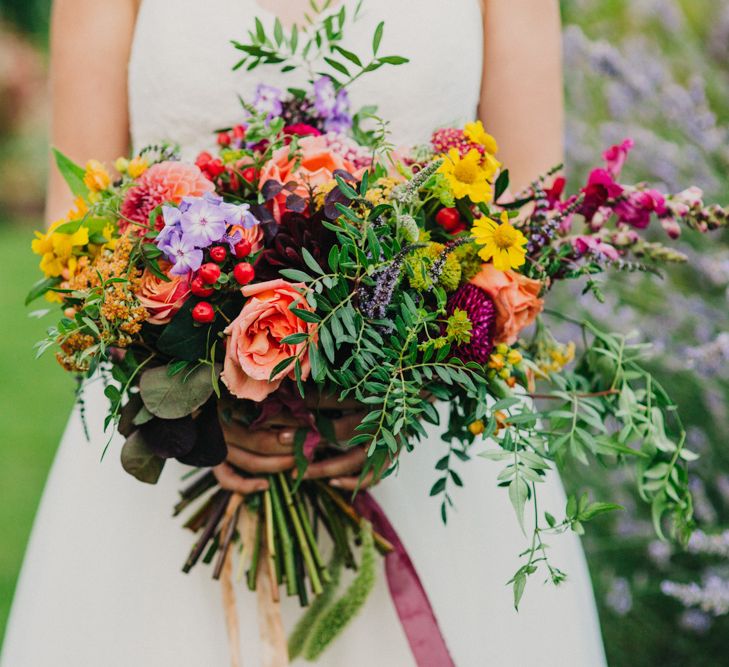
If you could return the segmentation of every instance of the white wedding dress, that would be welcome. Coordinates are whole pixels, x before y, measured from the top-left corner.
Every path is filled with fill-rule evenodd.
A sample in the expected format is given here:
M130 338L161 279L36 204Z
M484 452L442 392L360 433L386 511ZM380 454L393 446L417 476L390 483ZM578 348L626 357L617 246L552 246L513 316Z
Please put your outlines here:
M77 411L72 416L48 480L16 594L2 659L3 667L216 667L230 664L219 583L212 581L210 568L201 564L186 576L180 571L193 537L170 518L184 467L170 461L157 487L145 486L124 473L118 462L121 439L114 437L104 462L99 459L106 440L101 424L107 405L99 387L92 384L86 394L92 441L85 439ZM446 527L439 521L438 502L427 495L435 478L434 465L445 449L437 429L403 460L398 477L386 480L374 492L408 549L429 596L457 667L603 667L605 660L589 576L579 541L572 534L551 539L551 559L570 576L559 589L537 577L529 583L519 612L514 611L511 587L505 584L519 565L518 554L527 546L504 490L496 487L498 465L479 458L458 468L466 488L453 490L457 506ZM251 0L142 0L129 67L129 89L132 138L136 148L165 139L181 143L188 157L213 143L211 130L241 120L237 93L249 98L260 80L283 86L301 83L274 70L230 71L237 57L228 40L245 36L257 14L270 26L274 17ZM347 46L367 54L374 25L381 19L387 20L381 52L409 56L410 65L382 69L363 78L352 91L354 105L378 103L380 115L390 120L394 140L402 145L426 141L434 127L467 121L475 116L481 77L482 24L480 0L365 0L361 22L348 34ZM363 611L322 657L320 665L342 667L406 667L414 663L382 574ZM256 599L241 585L238 590L243 666L260 665ZM557 474L540 487L542 508L560 516L566 500ZM288 599L282 604L285 624L290 628L300 613L296 600Z

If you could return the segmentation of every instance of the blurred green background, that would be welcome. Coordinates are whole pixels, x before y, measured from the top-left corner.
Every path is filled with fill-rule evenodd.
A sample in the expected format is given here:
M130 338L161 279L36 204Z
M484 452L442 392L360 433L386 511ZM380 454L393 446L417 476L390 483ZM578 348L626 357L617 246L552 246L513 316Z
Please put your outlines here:
M686 554L654 540L648 519L635 496L633 479L595 467L568 470L567 485L588 486L594 496L617 495L628 511L596 523L585 540L611 667L702 666L728 665L729 629L729 533L722 533L729 509L729 370L729 242L715 236L710 240L684 240L680 248L690 255L690 262L657 284L632 276L611 280L607 303L591 309L590 315L622 330L636 329L657 346L653 370L673 388L689 427L692 448L703 453L692 479L699 525L713 540L710 550L695 544ZM565 56L568 106L568 171L572 177L583 177L605 146L631 135L638 143L626 177L651 181L670 189L698 183L712 200L729 203L729 3L712 0L563 0ZM48 357L34 363L32 344L43 333L44 322L29 317L23 303L25 288L37 279L36 260L28 248L33 229L41 225L47 142L47 101L46 96L48 0L0 0L0 302L4 324L0 332L0 491L4 502L0 505L0 636L1 640L19 567L43 484L72 402L73 384ZM685 606L663 593L667 581L697 586L703 606Z

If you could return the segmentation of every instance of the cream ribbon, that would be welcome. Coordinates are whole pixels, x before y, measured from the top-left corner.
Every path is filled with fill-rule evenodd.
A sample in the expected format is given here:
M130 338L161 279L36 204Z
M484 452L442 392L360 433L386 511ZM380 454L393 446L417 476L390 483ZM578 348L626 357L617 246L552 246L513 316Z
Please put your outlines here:
M267 565L271 561L267 556L266 540L261 543L256 580L259 631L263 667L288 667L289 663L286 636L281 616L280 604L278 600L278 587L273 569ZM233 579L232 547L226 556L221 575L222 593L232 667L242 667L239 625ZM257 530L258 516L243 506L239 520L239 529L243 542L243 550L241 554L241 573L245 562L250 562ZM227 507L221 533L225 534L225 528L232 519L238 506L243 500L242 496L235 494Z

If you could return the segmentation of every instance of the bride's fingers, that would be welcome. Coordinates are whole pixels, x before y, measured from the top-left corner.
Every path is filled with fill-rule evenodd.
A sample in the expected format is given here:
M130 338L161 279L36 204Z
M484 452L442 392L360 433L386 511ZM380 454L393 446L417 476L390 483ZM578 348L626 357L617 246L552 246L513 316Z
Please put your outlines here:
M365 450L361 448L356 448L345 454L321 461L310 464L307 469L304 475L304 479L332 478L346 476L350 475L359 471L365 462L367 457Z
M247 472L255 474L270 473L275 473L289 470L295 466L295 459L293 455L272 455L264 456L252 453L246 450L235 447L231 447L228 451L227 461L231 463L238 468Z
M336 477L330 480L329 484L333 487L344 490L353 492L358 490L362 490L374 485L376 482L373 471L369 471L362 480L359 476Z
M267 490L268 488L268 483L266 479L244 478L237 474L229 464L222 463L212 469L215 476L218 482L222 488L245 495Z
M269 429L252 430L241 423L233 421L222 425L225 441L231 447L244 449L264 456L279 455L287 455L291 454L295 431L288 429L279 430Z
M362 410L363 404L353 399L348 398L340 401L337 397L330 395L319 395L314 392L309 392L304 399L307 407L314 410L319 409L346 410Z
M351 439L356 433L355 429L362 421L365 416L365 413L359 412L344 416L338 419L334 420L334 431L338 442L345 443Z

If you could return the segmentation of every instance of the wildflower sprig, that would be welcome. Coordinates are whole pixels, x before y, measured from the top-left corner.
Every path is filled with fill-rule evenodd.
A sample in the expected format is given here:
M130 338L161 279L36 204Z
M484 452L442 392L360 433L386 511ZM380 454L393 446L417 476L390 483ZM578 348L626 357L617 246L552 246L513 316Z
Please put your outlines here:
M384 21L378 24L372 36L370 56L365 58L345 48L342 44L345 31L349 22L354 22L359 18L362 2L358 2L350 17L345 6L333 11L331 0L321 0L320 3L310 2L312 12L306 13L303 26L294 24L288 32L277 17L270 34L259 18L255 19L255 29L249 32L249 42L233 41L234 47L245 54L234 68L245 67L248 72L262 65L280 66L282 73L304 68L313 81L315 75L324 75L331 79L337 90L344 89L365 74L375 71L386 65L401 65L408 62L407 58L396 55L380 55L380 47L384 31Z

